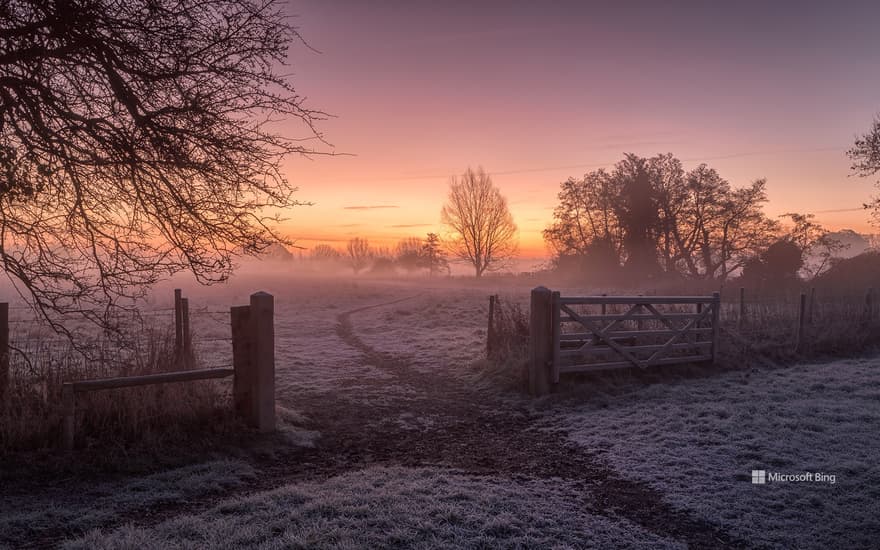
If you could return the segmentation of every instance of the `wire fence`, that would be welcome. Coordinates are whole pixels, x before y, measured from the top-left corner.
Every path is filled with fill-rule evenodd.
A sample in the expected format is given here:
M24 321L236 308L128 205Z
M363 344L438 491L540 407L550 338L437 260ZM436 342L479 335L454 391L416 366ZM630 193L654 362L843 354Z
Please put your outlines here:
M7 324L8 336L8 377L33 381L46 377L49 372L60 373L66 380L98 376L113 376L123 372L130 373L140 357L156 352L156 348L162 345L177 346L180 342L172 342L180 312L176 306L119 311L111 318L115 329L110 332L83 317L83 313L103 314L104 310L88 310L82 313L54 316L53 321L62 324L71 334L61 334L31 306L9 303ZM203 306L188 309L188 352L198 358L201 368L231 368L232 344L230 312Z
M880 349L880 296L874 288L820 288L805 287L794 289L725 288L721 293L719 326L722 330L721 348L726 358L746 362L750 360L742 351L755 352L770 360L793 361L814 357L848 357ZM487 352L490 357L499 355L497 349L514 350L515 356L524 356L528 339L528 303L519 295L502 303L495 297L490 298L490 324ZM635 325L636 330L662 329L660 320L646 319ZM608 314L624 314L620 306L607 305ZM568 291L573 295L596 295L587 291ZM667 311L687 313L686 309L671 307ZM582 312L595 314L599 305ZM507 342L503 346L492 341L501 339Z

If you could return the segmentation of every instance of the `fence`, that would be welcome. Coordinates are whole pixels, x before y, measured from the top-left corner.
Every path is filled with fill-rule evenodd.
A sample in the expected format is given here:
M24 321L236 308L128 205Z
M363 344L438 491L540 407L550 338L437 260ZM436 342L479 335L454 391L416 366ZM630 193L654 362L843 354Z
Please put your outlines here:
M232 307L226 315L227 322L231 322L231 338L211 338L206 341L232 343L232 366L193 369L193 344L191 338L189 301L178 288L174 295L174 307L166 310L153 310L147 313L159 315L174 311L174 365L181 370L142 375L67 381L62 384L62 446L66 449L73 449L76 423L76 395L86 392L147 385L233 377L233 401L236 413L242 417L246 423L262 432L273 431L275 426L274 401L274 300L270 294L260 292L250 295L250 305ZM0 303L0 398L4 397L10 374L10 333L9 304ZM206 309L203 313L213 315L221 312L210 312Z
M529 390L534 396L548 393L551 384L557 383L561 374L635 367L642 368L666 364L714 361L717 354L719 331L720 293L709 296L603 296L565 297L544 287L537 287L531 291L529 343ZM565 329L575 324L573 331Z

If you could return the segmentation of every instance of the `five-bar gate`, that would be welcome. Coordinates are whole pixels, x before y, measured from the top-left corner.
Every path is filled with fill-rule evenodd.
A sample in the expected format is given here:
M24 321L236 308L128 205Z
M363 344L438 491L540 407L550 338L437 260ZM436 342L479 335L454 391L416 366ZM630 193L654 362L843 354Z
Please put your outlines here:
M714 361L718 350L720 295L716 292L709 296L602 296L564 297L543 287L532 290L530 328L530 363L529 384L531 393L538 395L546 393L562 374L635 367L644 368L657 365Z

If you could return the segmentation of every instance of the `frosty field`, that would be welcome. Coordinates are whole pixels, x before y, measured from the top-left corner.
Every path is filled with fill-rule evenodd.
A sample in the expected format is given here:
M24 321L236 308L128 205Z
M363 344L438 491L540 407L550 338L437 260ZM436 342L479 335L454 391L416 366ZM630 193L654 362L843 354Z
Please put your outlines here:
M824 548L836 542L844 548L867 548L880 539L880 442L880 366L875 358L769 369L750 365L705 375L675 374L658 380L627 376L586 379L567 384L564 391L538 400L495 383L483 372L488 294L525 304L530 286L417 280L380 281L249 275L220 288L188 290L199 352L207 365L229 363L228 330L220 314L198 314L198 307L216 312L246 302L248 293L261 288L276 296L276 384L281 432L250 449L216 452L203 462L137 476L114 476L100 484L74 478L53 479L37 489L33 483L8 483L0 500L0 547L139 548L358 548L362 547L597 548ZM836 475L836 483L751 482L751 470L788 473L821 472Z

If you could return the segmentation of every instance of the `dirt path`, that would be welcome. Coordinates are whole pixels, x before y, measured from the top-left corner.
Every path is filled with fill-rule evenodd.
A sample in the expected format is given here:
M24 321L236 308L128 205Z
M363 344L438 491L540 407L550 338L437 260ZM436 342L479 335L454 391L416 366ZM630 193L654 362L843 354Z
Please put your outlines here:
M339 314L337 333L343 341L361 351L365 361L382 369L399 382L419 389L418 398L407 401L399 411L386 411L440 419L420 433L391 427L383 433L355 430L362 436L346 442L351 450L358 449L374 458L383 457L385 461L408 465L436 465L460 469L472 473L513 477L560 478L585 488L584 505L591 514L613 512L658 535L685 542L690 548L749 547L747 543L733 538L718 527L671 508L658 492L640 483L625 479L600 463L583 449L569 442L562 434L539 429L535 423L540 417L525 406L512 406L489 393L470 389L460 381L438 373L428 374L408 368L409 360L373 348L358 337L352 318L355 313L392 304L384 303ZM357 459L357 451L350 458Z
M750 547L713 525L671 508L658 492L645 485L624 478L600 463L592 454L568 441L562 433L539 430L540 416L525 403L515 406L490 392L473 389L452 376L412 368L412 359L373 348L357 335L357 314L404 301L413 297L353 309L338 315L335 330L341 342L361 352L363 363L381 370L386 376L375 379L360 379L350 388L340 388L340 393L370 386L378 392L392 385L407 391L391 391L380 401L333 399L319 393L297 396L295 407L309 418L309 428L322 434L315 448L292 447L267 457L253 458L254 467L260 471L258 479L233 492L241 496L273 488L290 482L320 479L373 465L436 466L452 468L476 475L506 476L513 479L558 478L583 489L582 505L590 514L617 514L660 536L684 542L691 548ZM233 495L226 493L199 500L137 511L136 517L122 517L107 529L127 522L146 527L182 513L198 513ZM50 547L64 540L70 532L46 532L28 542L25 547Z

